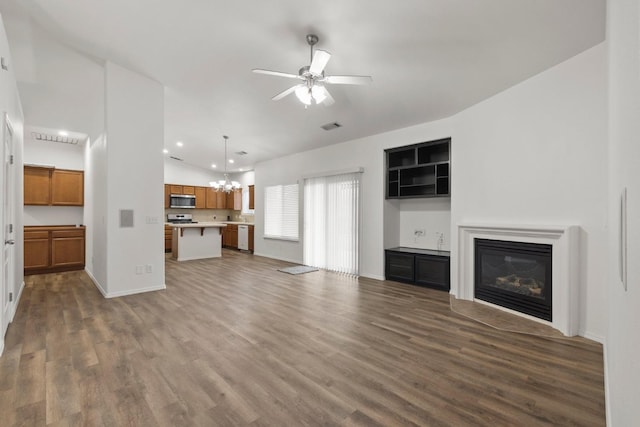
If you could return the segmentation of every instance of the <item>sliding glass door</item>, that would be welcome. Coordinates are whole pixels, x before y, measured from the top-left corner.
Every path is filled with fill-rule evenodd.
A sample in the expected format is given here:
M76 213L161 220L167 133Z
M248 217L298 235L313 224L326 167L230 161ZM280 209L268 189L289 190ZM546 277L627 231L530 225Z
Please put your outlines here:
M309 178L304 180L304 264L333 271L349 274L358 275L359 271L360 179L361 172L328 176Z

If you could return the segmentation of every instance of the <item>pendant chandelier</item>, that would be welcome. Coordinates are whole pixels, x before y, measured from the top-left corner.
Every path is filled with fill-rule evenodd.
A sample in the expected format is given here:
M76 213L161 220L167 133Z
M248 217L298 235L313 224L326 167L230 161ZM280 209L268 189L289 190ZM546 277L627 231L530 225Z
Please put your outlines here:
M239 182L230 180L229 176L227 172L227 141L229 137L225 135L223 135L225 147L225 158L224 179L222 180L209 182L209 185L214 188L218 191L222 191L228 193L236 190L241 188L241 184Z

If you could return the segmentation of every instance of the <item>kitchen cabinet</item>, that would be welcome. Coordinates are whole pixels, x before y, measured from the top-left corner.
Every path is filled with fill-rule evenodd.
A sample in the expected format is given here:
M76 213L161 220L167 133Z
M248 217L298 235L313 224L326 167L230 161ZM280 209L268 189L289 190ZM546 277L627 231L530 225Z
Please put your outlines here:
M249 209L253 210L254 208L255 202L254 204L255 196L255 186L253 185L249 185L248 188L249 192L249 196L248 209Z
M65 226L24 226L24 271L26 275L33 274L67 271L83 269L85 265L85 227Z
M254 251L254 225L249 225L248 242L249 247L249 251L253 253Z
M207 189L206 187L205 206L206 209L216 209L218 208L217 199L217 192L214 188L210 187L208 187Z
M165 209L171 208L170 207L170 203L171 185L169 184L165 184L164 187L164 194L165 200L164 205Z
M51 204L55 206L83 206L84 202L84 171L54 169L51 173Z
M223 191L218 191L216 192L217 204L217 209L226 209L227 207L226 200L226 193Z
M243 190L239 189L226 193L226 209L238 210L242 210L242 191Z
M197 187L192 186L188 186L184 185L183 187L182 185L182 193L180 194L189 195L195 195L195 188Z
M164 243L165 241L164 247L164 251L167 252L171 252L172 250L172 239L173 227L165 225L164 230Z
M195 187L194 194L195 192L196 199L196 203L195 208L198 209L202 209L206 208L206 194L207 188L203 187Z
M171 184L170 187L170 194L173 194L180 195L184 194L182 185L177 185Z
M74 206L83 206L84 202L84 172L76 170L55 169L43 167L24 166L24 205Z
M42 167L38 167L24 166L24 205L50 205L51 201L50 180L50 173L51 169Z
M223 246L236 249L238 248L238 228L237 224L227 224L227 226L223 228Z

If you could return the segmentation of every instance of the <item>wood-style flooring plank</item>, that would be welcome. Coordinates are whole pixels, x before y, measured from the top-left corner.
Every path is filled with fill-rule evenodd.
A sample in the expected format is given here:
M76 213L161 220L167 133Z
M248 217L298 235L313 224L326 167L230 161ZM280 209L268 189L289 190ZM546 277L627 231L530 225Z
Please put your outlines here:
M224 249L222 259L179 262L166 258L166 290L105 300L83 271L26 277L26 286L13 323L9 327L0 364L0 410L2 426L271 426L275 425L334 426L500 426L605 425L603 358L601 345L583 338L542 337L495 329L452 311L448 293L393 282L351 277L321 271L295 276L276 271L291 264Z

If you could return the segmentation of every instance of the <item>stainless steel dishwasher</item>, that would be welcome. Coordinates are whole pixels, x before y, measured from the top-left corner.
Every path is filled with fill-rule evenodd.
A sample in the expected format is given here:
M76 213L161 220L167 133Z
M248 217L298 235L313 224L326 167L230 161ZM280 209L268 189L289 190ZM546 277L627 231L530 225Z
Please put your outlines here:
M238 225L238 249L243 250L249 250L248 240L249 230L249 226L247 225Z

